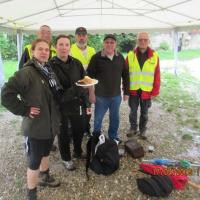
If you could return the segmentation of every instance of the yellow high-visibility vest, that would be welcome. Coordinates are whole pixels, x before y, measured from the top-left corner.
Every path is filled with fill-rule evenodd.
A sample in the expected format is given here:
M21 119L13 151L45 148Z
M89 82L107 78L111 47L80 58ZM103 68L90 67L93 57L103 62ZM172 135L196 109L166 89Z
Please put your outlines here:
M50 51L50 58L51 58L57 55L56 50L53 46L51 46ZM25 46L25 49L27 49L29 54L30 59L32 59L32 54L31 49L32 45L30 44L29 44Z
M135 52L131 51L128 54L129 71L130 79L130 90L136 90L140 89L143 91L151 92L153 88L154 79L154 75L155 71L158 61L158 56L156 52L153 52L153 56L152 57L147 59L144 64L141 71L141 69Z
M86 69L91 59L91 58L95 53L95 49L91 47L87 46L86 48L87 54L85 57L81 49L79 48L78 48L77 44L73 44L71 47L70 52L71 56L79 60L82 64L85 69Z

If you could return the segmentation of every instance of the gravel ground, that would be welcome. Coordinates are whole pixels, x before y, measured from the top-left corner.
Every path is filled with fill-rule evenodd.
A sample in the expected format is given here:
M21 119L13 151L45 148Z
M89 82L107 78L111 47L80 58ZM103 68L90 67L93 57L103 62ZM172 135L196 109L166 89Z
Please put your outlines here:
M88 182L85 175L85 162L82 160L74 160L78 168L72 172L66 171L61 163L59 151L51 153L51 170L54 175L61 180L61 185L58 189L44 188L39 188L38 199L41 200L123 200L151 200L158 199L146 196L139 192L136 183L136 178L146 176L142 173L137 171L138 165L134 159L133 159L127 154L120 160L120 169L110 176L95 175L91 170L89 171L90 179ZM15 116L8 112L0 113L1 126L0 124L0 200L24 200L26 192L26 156L24 152L23 142L23 138L20 134L20 128L21 118ZM200 149L198 144L194 144L191 140L187 141L181 139L182 129L188 127L181 127L177 124L174 115L166 112L162 109L161 105L154 103L149 113L148 134L148 141L137 140L142 144L145 150L149 145L153 145L156 150L152 153L146 153L144 158L147 159L159 157L164 157L178 159L187 159L191 161L200 161ZM195 190L188 185L184 191L173 191L167 199L172 200L200 200L200 191ZM124 141L127 140L126 135L129 129L128 114L129 112L127 103L123 103L121 109L121 119L120 130L121 136ZM105 117L103 130L107 131L108 121L108 116ZM85 146L86 138L84 138L83 147Z

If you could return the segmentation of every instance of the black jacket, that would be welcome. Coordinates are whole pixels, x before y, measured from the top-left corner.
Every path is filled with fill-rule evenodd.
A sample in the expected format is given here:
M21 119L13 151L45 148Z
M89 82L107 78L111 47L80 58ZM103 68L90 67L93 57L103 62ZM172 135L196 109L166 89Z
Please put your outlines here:
M85 108L90 106L88 99L87 91L81 87L77 87L75 83L79 80L84 78L85 74L84 68L83 67L81 63L76 59L70 56L69 55L67 62L64 62L57 57L53 57L53 58L49 60L48 64L50 64L58 79L63 87L64 91L64 93L60 103L60 107L62 115L68 116L69 115L80 115L80 111L81 107Z
M121 94L121 88L120 90L121 84L121 78L122 80L123 87L124 93L124 95L129 95L129 73L128 68L123 57L120 53L116 52L112 60L111 60L105 55L104 51L100 51L93 56L88 66L87 72L89 76L98 80L99 82L95 87L95 93L97 96L112 97L117 96Z

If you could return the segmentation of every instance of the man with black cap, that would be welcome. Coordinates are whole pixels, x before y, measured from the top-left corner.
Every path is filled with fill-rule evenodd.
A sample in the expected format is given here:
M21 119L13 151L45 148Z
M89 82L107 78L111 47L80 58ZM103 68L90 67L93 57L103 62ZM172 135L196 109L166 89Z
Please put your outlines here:
M74 57L79 60L82 64L85 70L87 69L89 63L91 58L95 53L95 49L87 45L87 43L88 37L86 28L82 27L78 27L75 32L75 37L76 43L71 46L71 48L70 52L72 57Z
M76 43L74 44L72 44L70 51L71 56L79 60L82 64L86 71L91 58L95 53L95 49L87 45L88 36L86 28L82 27L78 27L75 32L75 37ZM86 114L84 111L83 113L85 116L85 133L88 135L90 135L90 123L91 114ZM90 90L93 88L90 88L89 91L90 93Z
M123 85L123 99L124 101L128 99L129 89L129 75L127 66L123 57L120 53L116 51L116 44L117 46L116 38L113 34L109 34L104 37L103 50L97 53L92 57L87 70L89 76L98 80L99 82L95 87L95 95L94 97L96 101L95 105L94 124L94 128L93 135L98 135L101 133L101 129L102 123L104 116L109 108L109 125L108 134L109 138L120 142L118 130L119 126L119 110L121 102L121 88L120 90L121 82L121 78Z

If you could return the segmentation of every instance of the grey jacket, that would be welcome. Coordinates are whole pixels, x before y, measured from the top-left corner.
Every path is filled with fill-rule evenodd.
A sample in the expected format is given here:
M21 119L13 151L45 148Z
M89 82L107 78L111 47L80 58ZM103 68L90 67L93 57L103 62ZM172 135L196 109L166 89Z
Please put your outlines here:
M37 139L51 139L54 135L59 133L60 120L60 116L58 106L57 106L51 91L48 83L38 71L32 66L28 66L23 68L15 73L2 88L1 95L1 101L2 105L6 107L10 111L15 114L23 116L22 128L24 135ZM40 115L32 119L28 117L31 106L40 107Z

